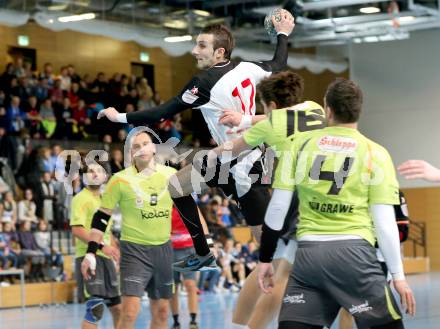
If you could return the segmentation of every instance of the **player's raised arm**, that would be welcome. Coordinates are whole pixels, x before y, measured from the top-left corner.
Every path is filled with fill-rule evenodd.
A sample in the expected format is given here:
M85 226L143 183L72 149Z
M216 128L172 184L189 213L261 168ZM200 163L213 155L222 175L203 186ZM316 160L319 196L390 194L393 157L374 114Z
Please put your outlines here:
M98 115L98 119L105 117L113 122L123 123L127 123L135 125L153 124L162 120L172 118L176 114L181 112L189 108L190 106L178 101L175 97L161 105L146 110L129 113L122 113L118 112L115 108L111 107L105 109L100 111Z
M281 16L279 20L272 16L272 22L277 33L277 44L273 59L269 61L263 61L262 64L272 71L279 71L285 69L287 65L288 51L288 37L292 32L295 25L293 16L286 10L281 10Z

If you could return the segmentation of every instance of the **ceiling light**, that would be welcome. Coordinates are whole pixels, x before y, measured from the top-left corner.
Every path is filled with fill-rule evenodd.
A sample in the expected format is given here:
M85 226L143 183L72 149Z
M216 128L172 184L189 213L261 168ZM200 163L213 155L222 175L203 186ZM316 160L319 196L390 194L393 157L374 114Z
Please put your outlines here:
M190 41L192 40L192 36L190 35L182 35L184 36L179 36L165 37L164 40L166 42L172 42L170 43L179 42Z
M364 7L359 9L360 12L366 14L370 14L377 13L381 11L379 8L375 7Z
M194 14L198 15L199 16L207 17L211 15L208 11L195 9L193 10L192 10Z
M58 21L65 23L68 22L73 22L78 21L95 19L96 17L95 13L86 13L84 14L68 16L58 17Z
M68 5L69 4L52 4L54 5L50 5L47 9L50 11L61 11L66 9Z
M183 20L172 20L168 21L163 24L164 26L165 27L175 29L186 29L188 26L187 22Z
M366 36L368 37L364 37L363 41L366 42L370 43L373 42L378 42L379 40L380 39L376 36Z
M405 17L400 17L399 19L400 23L413 21L416 18L413 16L403 16Z

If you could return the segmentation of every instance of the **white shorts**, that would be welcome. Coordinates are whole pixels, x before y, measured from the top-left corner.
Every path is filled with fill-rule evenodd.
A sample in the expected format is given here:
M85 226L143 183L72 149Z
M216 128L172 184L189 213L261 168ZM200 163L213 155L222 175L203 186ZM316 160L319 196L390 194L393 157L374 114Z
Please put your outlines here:
M279 239L278 242L277 246L273 259L284 259L290 263L291 264L293 264L295 259L295 255L298 247L296 239L290 239L287 245L285 243L282 239Z

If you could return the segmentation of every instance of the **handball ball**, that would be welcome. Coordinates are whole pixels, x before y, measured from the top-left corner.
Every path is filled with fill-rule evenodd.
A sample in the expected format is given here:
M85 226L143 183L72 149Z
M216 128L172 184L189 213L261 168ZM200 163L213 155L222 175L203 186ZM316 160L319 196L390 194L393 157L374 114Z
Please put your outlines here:
M280 8L275 8L277 9L272 10L272 12L267 15L266 16L264 22L264 26L268 34L273 37L276 37L277 33L272 22L272 17L273 15L278 23L281 19L281 15L284 11L284 13L288 12L288 15L292 16L289 12L284 9Z

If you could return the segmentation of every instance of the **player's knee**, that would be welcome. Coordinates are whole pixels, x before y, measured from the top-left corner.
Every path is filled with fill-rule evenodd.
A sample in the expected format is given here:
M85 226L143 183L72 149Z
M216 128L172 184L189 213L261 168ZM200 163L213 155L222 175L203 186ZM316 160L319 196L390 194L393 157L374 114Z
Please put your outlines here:
M86 305L86 310L85 321L96 325L102 318L104 310L104 301L102 298L94 297L87 300Z
M125 322L127 322L131 323L136 321L138 314L139 310L137 307L129 305L124 305L122 312L122 317L124 321Z
M184 284L185 286L185 288L188 293L195 292L197 291L196 283L195 280L185 280Z
M156 314L157 320L163 323L167 322L168 318L168 309L169 309L167 304L162 305L158 306L157 311L156 309Z

